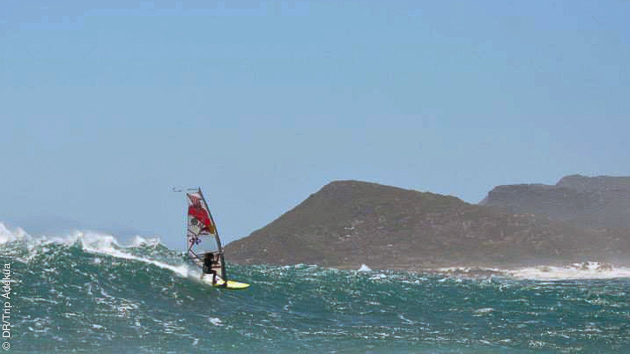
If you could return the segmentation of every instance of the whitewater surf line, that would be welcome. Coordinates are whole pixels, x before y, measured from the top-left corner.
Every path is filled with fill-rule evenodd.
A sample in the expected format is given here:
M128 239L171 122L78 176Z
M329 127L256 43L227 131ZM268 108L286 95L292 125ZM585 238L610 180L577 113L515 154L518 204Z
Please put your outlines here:
M85 251L93 254L97 254L109 256L121 259L133 260L156 266L160 268L169 270L185 278L196 274L197 272L191 270L184 264L179 266L175 266L165 263L145 258L140 257L118 250L111 246L104 249L94 248L82 242L82 247Z

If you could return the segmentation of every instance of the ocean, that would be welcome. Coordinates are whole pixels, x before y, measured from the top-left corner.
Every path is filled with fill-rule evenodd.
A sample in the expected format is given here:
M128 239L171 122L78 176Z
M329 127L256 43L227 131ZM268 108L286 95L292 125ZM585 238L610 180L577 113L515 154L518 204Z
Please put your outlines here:
M212 288L199 282L199 269L187 262L182 252L167 248L157 240L137 237L128 245L121 245L113 236L81 231L61 238L31 237L21 230L9 231L0 223L0 266L4 266L2 296L4 319L2 345L5 353L630 353L630 270L589 263L564 267L538 267L508 270L443 269L421 273L371 270L339 270L309 265L277 266L241 266L227 263L230 279L252 284L248 290L234 291Z

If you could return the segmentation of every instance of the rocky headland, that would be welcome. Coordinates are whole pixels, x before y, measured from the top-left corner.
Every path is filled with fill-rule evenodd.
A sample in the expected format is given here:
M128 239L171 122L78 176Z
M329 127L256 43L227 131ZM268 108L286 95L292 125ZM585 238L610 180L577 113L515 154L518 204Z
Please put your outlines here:
M227 245L226 252L230 261L243 264L266 264L283 265L303 263L332 267L358 269L363 263L374 269L397 269L414 270L461 266L490 267L508 267L543 264L556 265L593 260L626 264L630 251L630 227L622 216L627 214L630 203L630 178L599 177L592 179L580 176L570 176L562 179L556 186L536 185L501 186L492 190L480 205L467 203L455 197L416 191L358 181L336 181L329 184L271 223L248 236Z

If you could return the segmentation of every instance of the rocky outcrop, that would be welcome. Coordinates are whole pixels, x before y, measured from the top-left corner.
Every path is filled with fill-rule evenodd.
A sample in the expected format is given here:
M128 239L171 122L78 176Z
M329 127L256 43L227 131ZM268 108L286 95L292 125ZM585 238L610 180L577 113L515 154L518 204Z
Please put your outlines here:
M556 185L527 184L499 186L490 191L487 197L479 204L489 206L499 206L510 212L517 213L532 213L549 216L550 218L565 221L583 227L597 227L630 228L630 177L610 177L606 176L594 177L586 177L578 175L563 177Z
M358 181L337 181L329 184L297 206L268 225L244 238L233 242L226 246L229 261L247 264L272 264L281 265L303 263L342 268L359 268L363 263L372 268L401 269L419 269L452 266L509 266L531 264L559 264L592 260L622 262L630 252L630 231L617 229L588 229L554 220L546 216L529 213L515 213L502 207L471 205L455 197L420 192ZM543 190L549 186L532 187L537 191ZM578 194L570 198L581 198Z

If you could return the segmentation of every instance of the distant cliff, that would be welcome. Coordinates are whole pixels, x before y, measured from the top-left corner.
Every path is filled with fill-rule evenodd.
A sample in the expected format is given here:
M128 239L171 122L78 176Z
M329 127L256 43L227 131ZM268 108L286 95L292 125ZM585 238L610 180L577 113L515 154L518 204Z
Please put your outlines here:
M499 186L490 191L487 197L479 204L490 206L500 206L511 212L518 213L534 213L548 216L554 219L570 222L576 225L586 227L601 227L630 228L630 177L613 177L603 176L590 178L578 175L563 177L556 185L527 184Z
M630 254L630 231L615 229L587 229L553 220L543 215L516 213L501 208L468 204L455 197L420 192L358 181L336 181L327 185L278 219L247 237L233 242L226 246L229 261L247 264L276 264L280 265L303 263L344 268L358 268L362 263L374 268L399 269L415 269L454 266L508 266L530 264L557 264L587 260L622 261Z

